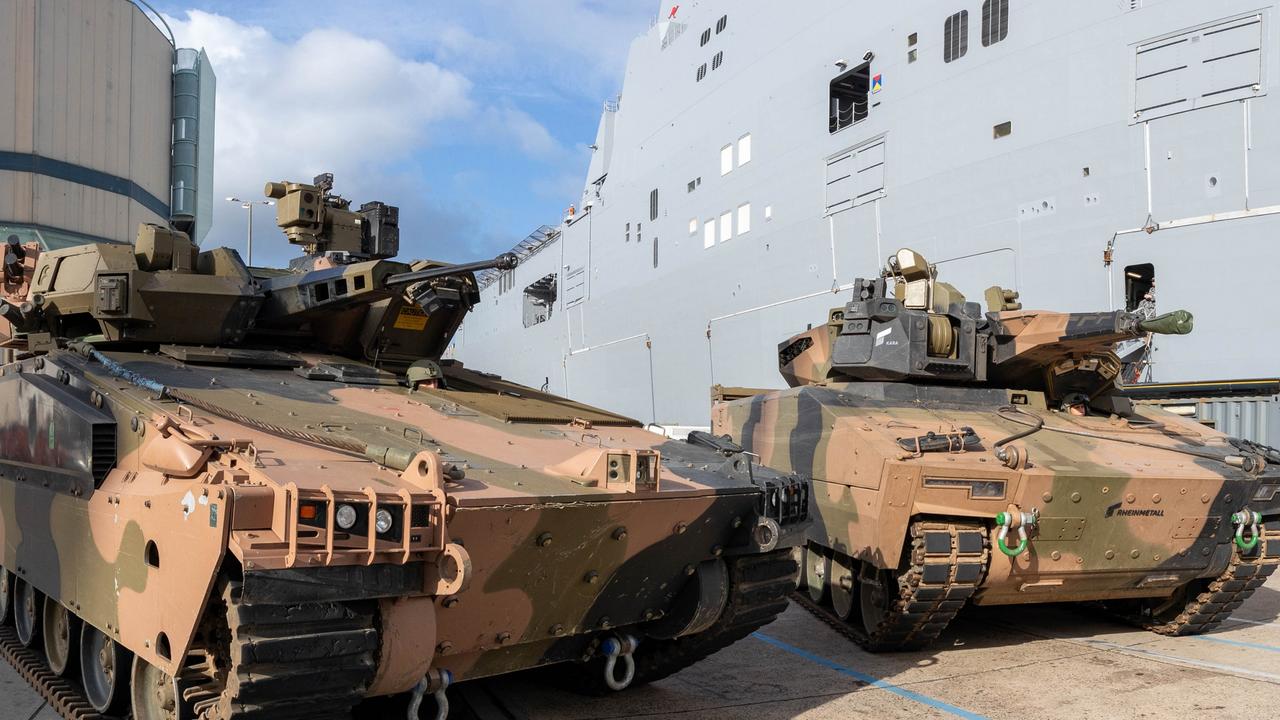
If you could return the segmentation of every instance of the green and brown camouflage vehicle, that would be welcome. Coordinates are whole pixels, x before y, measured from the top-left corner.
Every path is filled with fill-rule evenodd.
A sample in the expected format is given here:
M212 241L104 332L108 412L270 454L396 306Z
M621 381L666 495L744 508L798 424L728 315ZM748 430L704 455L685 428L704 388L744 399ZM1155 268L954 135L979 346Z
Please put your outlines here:
M650 433L633 420L530 389L440 358L460 322L479 297L473 270L514 267L513 255L467 265L396 262L398 211L378 202L352 210L323 175L315 184L271 183L266 194L279 200L278 223L308 255L288 270L248 269L231 249L201 251L180 233L147 225L135 245L91 244L48 252L11 243L6 246L0 342L18 354L0 373L0 619L0 647L68 718L87 709L144 720L194 718L346 718L363 698L413 693L408 716L418 717L425 694L434 694L443 718L448 683L565 662L585 687L617 689L672 673L765 625L784 609L798 569L791 555L807 531L808 480L754 466L750 458L702 438L702 446Z
M1153 407L1136 407L1117 391L1120 363L1112 349L1115 342L1152 333L1187 333L1193 320L1185 311L1148 319L1124 312L1064 313L1022 310L1015 293L998 288L987 290L988 313L936 277L936 270L914 251L902 250L878 279L856 281L852 301L831 311L827 322L779 345L779 366L791 389L772 392L717 387L712 428L776 469L812 475L815 522L807 542L802 601L872 651L920 648L935 638L967 601L982 605L1094 601L1156 633L1191 634L1211 629L1238 607L1280 565L1280 454Z

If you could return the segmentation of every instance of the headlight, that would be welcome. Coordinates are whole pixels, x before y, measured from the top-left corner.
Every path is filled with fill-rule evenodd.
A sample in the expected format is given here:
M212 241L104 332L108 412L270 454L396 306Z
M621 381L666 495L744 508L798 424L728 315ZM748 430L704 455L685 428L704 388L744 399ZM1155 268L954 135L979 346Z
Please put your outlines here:
M378 534L384 534L392 528L393 522L393 516L387 509L379 509L375 515L375 526Z
M338 527L344 530L350 530L356 523L358 519L358 515L356 510L353 506L344 504L338 507L335 514L335 521Z

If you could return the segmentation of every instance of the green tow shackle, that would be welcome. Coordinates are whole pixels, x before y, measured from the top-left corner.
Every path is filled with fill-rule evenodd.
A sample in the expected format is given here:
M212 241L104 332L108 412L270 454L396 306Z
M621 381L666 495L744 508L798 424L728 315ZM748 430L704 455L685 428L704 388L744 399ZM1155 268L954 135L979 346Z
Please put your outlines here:
M1250 552L1257 546L1261 536L1261 514L1246 509L1231 515L1231 521L1236 527L1234 542L1241 551ZM1246 541L1243 536L1247 525L1250 533L1250 539Z
M1030 513L1018 511L1002 512L996 515L995 521L1000 530L997 537L997 545L1000 551L1011 558L1020 556L1028 550L1029 542L1027 528L1035 526L1038 521L1038 511L1033 509ZM1010 548L1006 542L1010 528L1016 527L1019 537L1019 541L1016 547Z

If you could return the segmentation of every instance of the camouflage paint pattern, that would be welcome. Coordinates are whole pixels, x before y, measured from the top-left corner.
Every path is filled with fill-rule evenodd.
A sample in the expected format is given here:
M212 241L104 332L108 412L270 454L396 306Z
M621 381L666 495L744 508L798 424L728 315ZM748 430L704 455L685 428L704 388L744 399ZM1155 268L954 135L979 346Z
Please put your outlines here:
M1041 511L1039 535L1031 538L1030 551L1014 559L997 552L976 602L994 604L1161 595L1194 578L1217 576L1231 558L1233 532L1230 515L1250 505L1255 494L1280 478L1252 478L1240 471L1179 453L1042 431L1018 441L1031 460L1027 468L1008 469L987 451L915 454L903 449L897 440L933 432L942 435L970 426L987 445L1021 429L995 414L1018 395L1025 409L1054 423L1105 434L1119 434L1175 448L1222 445L1222 435L1189 419L1145 407L1142 417L1165 424L1162 431L1098 417L1077 417L1047 411L1041 394L993 389L929 388L885 383L829 384L767 393L715 407L712 430L732 435L770 467L813 475L817 520L809 539L881 568L899 568L907 524L915 517L967 517L989 522L1011 506ZM974 493L974 483L1000 490Z
M967 518L985 526L995 549L998 513L1039 513L1027 551L1014 556L995 551L973 601L998 604L1165 596L1196 578L1217 578L1234 558L1234 513L1251 509L1273 525L1280 520L1274 489L1280 481L1276 450L1237 447L1218 431L1153 407L1135 407L1114 392L1121 365L1112 349L1114 342L1151 333L1189 333L1193 319L1183 311L1148 320L1122 313L1062 313L1022 310L1014 293L994 287L987 293L991 311L984 317L916 254L905 250L892 257L881 280L855 282L854 302L831 311L827 322L779 344L779 369L790 388L782 391L714 388L713 432L730 436L772 468L812 476L815 517L808 543L879 569L904 570L910 525L918 520ZM905 363L890 363L928 329L946 332L920 341ZM954 338L969 337L976 360L967 366ZM854 352L839 348L868 335L874 338ZM921 331L898 342L902 326ZM884 278L898 280L892 294Z
M0 565L173 678L182 674L190 652L219 653L229 608L336 602L376 609L376 671L362 691L371 695L402 693L445 669L461 680L594 656L602 639L617 631L668 638L701 628L723 610L682 590L735 559L799 545L808 523L771 520L766 484L778 480L806 505L807 481L755 466L745 456L668 440L629 420L439 359L477 294L469 267L318 255L290 271L247 270L233 251L197 251L182 234L143 228L137 246L87 245L34 256L6 288L6 300L33 311L14 315L0 342L25 354L0 371ZM358 250L364 223L342 203L342 243ZM408 384L403 373L418 360L438 360L443 376ZM328 223L315 222L293 241L324 244ZM355 509L351 526L337 524L344 505ZM383 509L390 513L390 529L373 531ZM304 193L318 188L291 183L279 192Z

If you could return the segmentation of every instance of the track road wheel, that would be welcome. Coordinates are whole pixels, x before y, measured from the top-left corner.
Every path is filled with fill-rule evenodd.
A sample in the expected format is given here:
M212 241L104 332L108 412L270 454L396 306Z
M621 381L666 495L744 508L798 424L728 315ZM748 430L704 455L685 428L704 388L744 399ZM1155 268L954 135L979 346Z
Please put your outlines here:
M804 575L809 597L816 603L823 603L829 598L829 586L828 579L831 574L831 560L821 549L811 545L805 552L805 560Z
M82 629L79 646L79 660L82 682L86 697L95 710L103 714L116 715L128 705L127 691L131 660L130 653L94 627L84 623Z
M0 566L0 627L8 626L12 619L13 595L13 576L2 566Z
M855 563L852 559L842 555L837 555L831 559L830 570L830 593L833 610L838 617L842 620L848 621L852 615L856 600L856 580Z
M899 595L899 585L897 576L892 570L877 570L873 579L858 582L861 617L867 636L873 636L877 630L889 623L894 612L894 604Z
M139 657L135 656L133 662L131 687L132 713L133 720L184 720L188 716L182 712L180 696L175 680L162 670Z
M73 659L78 654L77 649L80 631L78 618L65 607L51 597L46 597L44 603L42 632L46 657L48 665L53 672L62 677L66 677L74 666Z
M14 603L15 625L19 641L27 648L36 648L40 638L42 601L39 592L24 580L16 579L14 585Z

